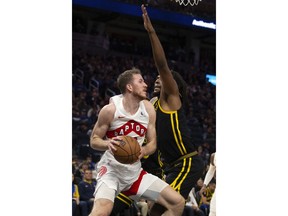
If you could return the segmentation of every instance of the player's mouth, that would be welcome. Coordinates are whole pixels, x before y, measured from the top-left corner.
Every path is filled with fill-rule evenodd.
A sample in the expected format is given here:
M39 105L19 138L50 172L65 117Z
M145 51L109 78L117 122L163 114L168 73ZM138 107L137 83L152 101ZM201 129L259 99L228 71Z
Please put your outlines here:
M155 84L154 86L154 90L158 90L158 92L161 88L161 85L159 84Z

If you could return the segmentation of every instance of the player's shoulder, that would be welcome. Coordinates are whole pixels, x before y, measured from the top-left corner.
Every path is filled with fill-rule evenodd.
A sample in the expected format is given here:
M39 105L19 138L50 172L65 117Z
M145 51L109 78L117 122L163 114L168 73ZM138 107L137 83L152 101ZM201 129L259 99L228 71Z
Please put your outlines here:
M102 109L101 108L100 113L107 115L105 114L111 114L115 113L116 108L114 103L111 103L104 105Z
M145 100L142 101L146 109L153 109L154 111L154 106L153 105L150 101L145 99Z
M156 96L154 97L151 99L150 98L150 103L153 104L158 100L158 97Z
M120 101L123 97L123 95L121 94L117 95L115 95L111 97L110 96L109 103L109 104L112 103L119 103Z
M147 112L150 117L156 116L156 113L154 107L149 101L150 100L143 100L142 103L144 104L146 112Z

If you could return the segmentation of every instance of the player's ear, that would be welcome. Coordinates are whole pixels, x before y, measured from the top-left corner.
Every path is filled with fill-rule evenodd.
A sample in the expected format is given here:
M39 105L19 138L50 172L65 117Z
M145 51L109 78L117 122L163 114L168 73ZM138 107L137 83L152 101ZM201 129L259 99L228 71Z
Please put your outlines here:
M133 88L131 84L127 84L127 86L126 86L129 91L132 91L132 87Z

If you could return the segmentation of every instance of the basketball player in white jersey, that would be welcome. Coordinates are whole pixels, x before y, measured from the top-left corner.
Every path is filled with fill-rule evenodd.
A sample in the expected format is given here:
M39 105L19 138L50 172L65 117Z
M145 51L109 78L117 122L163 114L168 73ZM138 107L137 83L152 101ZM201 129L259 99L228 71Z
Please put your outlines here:
M211 154L210 161L210 165L208 170L205 176L205 177L204 181L203 186L200 191L200 193L203 193L206 189L207 186L214 176L216 172L216 152L215 152ZM216 188L211 199L210 204L210 211L209 216L216 216Z
M89 216L109 216L113 207L115 197L121 192L132 199L137 201L141 198L148 200L154 201L168 208L164 215L179 216L183 213L185 202L182 196L174 190L165 182L156 176L148 173L142 169L140 160L143 156L152 154L156 149L156 134L155 127L156 115L153 105L146 99L147 91L147 86L141 74L140 70L134 68L121 73L117 80L118 86L122 94L112 97L109 104L103 107L99 113L98 118L91 135L90 144L93 149L105 151L97 166L97 184L94 195L95 199L93 208ZM115 149L114 145L120 145L119 136L128 135L133 137L137 140L141 147L141 153L138 161L132 164L123 164L118 162L114 157L111 149ZM142 147L145 136L147 140L147 144Z

